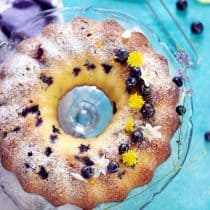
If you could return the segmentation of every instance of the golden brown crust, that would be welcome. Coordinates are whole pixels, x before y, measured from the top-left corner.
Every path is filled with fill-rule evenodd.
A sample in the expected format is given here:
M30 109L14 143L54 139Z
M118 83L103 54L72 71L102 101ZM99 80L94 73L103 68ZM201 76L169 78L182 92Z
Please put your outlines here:
M56 206L70 203L86 209L90 209L103 202L114 201L122 201L131 189L148 183L152 178L155 168L170 156L170 140L179 126L179 119L175 110L178 99L178 91L174 83L170 80L167 60L162 56L154 52L145 36L139 32L133 32L128 40L121 37L125 29L113 20L107 20L101 23L81 17L77 17L70 23L64 25L60 24L51 24L46 27L41 36L23 41L17 48L17 52L0 67L0 116L1 120L0 129L0 155L3 166L7 169L15 173L26 191L40 194ZM63 91L59 98L72 88L83 84L96 86L102 89L117 105L118 112L113 118L111 123L98 138L84 140L91 145L91 151L84 155L91 155L101 152L105 153L108 159L119 162L120 168L119 173L101 175L95 179L85 182L73 178L71 173L77 173L85 165L74 157L79 154L78 146L85 141L81 139L71 139L62 131L58 136L58 140L55 145L50 142L50 134L52 134L52 127L53 117L47 116L57 111L52 111L53 101L49 92L53 92L54 84L59 84L62 79L61 73L70 69L75 63L81 67L80 79L70 80L72 84ZM155 126L161 126L162 138L151 141L146 140L137 148L133 148L138 156L138 161L134 168L127 167L123 164L118 152L119 144L128 142L129 136L118 128L124 127L125 121L132 113L135 117L135 121L139 123L143 120L139 113L130 109L127 105L128 94L125 87L125 80L128 75L127 67L114 61L115 50L123 47L131 51L140 51L145 57L144 68L152 71L156 76L152 81L152 91L150 101L155 106L156 112L155 117L148 121ZM87 58L94 62L98 69L93 73L86 71L83 64ZM52 87L48 87L40 81L41 72L54 78ZM26 107L32 107L38 104L40 109L24 117L21 114ZM105 74L100 66L104 62L113 66L114 70L111 74ZM41 179L39 173L43 165L49 174L48 179ZM50 146L54 151L48 158L45 154L45 149ZM44 122L41 126L35 126L39 117L39 110ZM73 76L69 70L69 78ZM28 156L31 151L34 156ZM60 128L59 124L55 122L56 126Z

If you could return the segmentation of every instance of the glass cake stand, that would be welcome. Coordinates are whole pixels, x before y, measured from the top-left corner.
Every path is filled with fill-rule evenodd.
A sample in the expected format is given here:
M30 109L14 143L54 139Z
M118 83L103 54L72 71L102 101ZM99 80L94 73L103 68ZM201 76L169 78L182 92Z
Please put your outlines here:
M59 21L64 22L68 22L77 16L84 16L93 20L102 21L106 19L115 19L127 29L130 30L140 31L145 34L153 48L167 58L169 64L171 79L176 75L181 75L184 79L184 87L180 91L180 100L179 104L183 104L187 110L185 114L181 119L181 123L180 127L172 139L171 144L172 152L170 157L156 169L152 181L146 185L132 190L123 202L117 202L105 203L98 205L95 209L141 209L151 202L156 195L162 192L167 185L171 182L181 169L186 159L189 149L193 130L192 117L193 112L192 97L192 92L188 72L191 67L197 63L197 57L195 49L193 47L171 15L160 1L160 10L155 11L150 1L149 0L139 4L142 17L150 15L159 23L159 27L163 29L161 33L157 35L155 28L152 28L150 23L146 21L143 23L128 15L117 11L101 8L89 7L87 8L75 7L46 11L35 18L26 22L23 28L21 28L14 32L9 43L1 43L1 50L7 50L7 55L11 53L15 47L20 41L18 34L20 34L25 30L30 30L37 25L43 16L49 17L50 18L56 15L63 17ZM54 207L41 196L24 192L16 177L11 173L7 171L0 165L0 186L5 193L12 201L18 209L25 210L49 210L78 209L78 207L67 205L59 207ZM170 34L169 30L162 19L163 16L168 16L170 21L177 28L177 32L179 35ZM41 29L38 31L36 35L41 34ZM174 39L175 36L179 36L179 40Z

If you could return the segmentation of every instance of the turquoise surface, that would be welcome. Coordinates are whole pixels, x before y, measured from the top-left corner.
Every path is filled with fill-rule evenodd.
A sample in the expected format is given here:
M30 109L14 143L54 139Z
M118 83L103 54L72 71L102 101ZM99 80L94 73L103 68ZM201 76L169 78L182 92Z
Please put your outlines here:
M190 152L184 167L176 177L160 195L156 196L152 203L145 207L146 210L210 210L210 143L206 143L203 137L206 130L210 130L210 126L209 122L210 118L210 84L209 80L210 76L210 41L209 43L210 35L210 6L200 4L192 0L188 0L189 5L186 12L177 12L175 5L176 0L166 0L165 2L195 46L199 56L199 62L196 68L192 69L190 73L193 89L194 115L193 119L194 125L194 132ZM113 8L132 15L138 17L138 13L141 12L136 10L136 4L141 3L143 1L131 0L96 0L63 0L65 6L79 5L86 6L92 5ZM203 22L204 26L204 30L203 34L198 36L191 34L190 27L191 21L199 20ZM156 4L157 0L152 0L153 4ZM170 31L176 30L175 28L171 27ZM132 210L132 206L128 206L127 208ZM157 24L151 27L157 28ZM176 38L179 39L178 35Z

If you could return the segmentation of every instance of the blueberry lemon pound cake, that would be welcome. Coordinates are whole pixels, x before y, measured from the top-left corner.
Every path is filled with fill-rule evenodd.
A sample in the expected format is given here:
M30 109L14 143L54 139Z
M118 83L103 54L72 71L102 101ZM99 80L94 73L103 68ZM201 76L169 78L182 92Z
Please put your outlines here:
M152 178L155 168L168 158L170 154L170 140L179 126L179 118L176 112L176 105L178 101L178 90L174 82L170 78L167 60L161 55L154 52L145 36L139 32L130 33L113 20L98 22L81 17L76 17L72 22L65 24L49 24L40 36L24 40L17 48L13 55L0 66L0 155L3 166L7 169L15 173L26 191L40 194L54 205L57 206L69 203L76 205L84 209L90 209L103 202L114 201L122 201L131 189L148 183ZM88 138L81 135L77 136L65 129L59 119L58 109L60 102L74 87L90 86L98 88L106 94L112 105L113 116L110 122L100 135ZM107 111L105 106L103 112Z

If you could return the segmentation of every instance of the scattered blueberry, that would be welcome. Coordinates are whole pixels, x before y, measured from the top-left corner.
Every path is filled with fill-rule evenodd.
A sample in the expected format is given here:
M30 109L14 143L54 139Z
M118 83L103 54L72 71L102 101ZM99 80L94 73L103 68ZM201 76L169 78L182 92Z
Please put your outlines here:
M210 142L210 131L207 131L204 136L206 141Z
M25 117L30 113L33 114L37 114L39 116L40 115L39 106L37 105L35 105L31 107L28 107L24 109L23 110L21 114L24 118Z
M137 78L141 76L141 68L137 67L131 67L130 70L130 75L133 77L137 77Z
M149 104L150 103L145 103L142 108L141 111L143 117L145 118L149 118L153 117L155 113L155 109L154 109L153 105Z
M178 115L184 115L186 111L186 109L183 105L179 105L176 107L176 111Z
M35 3L33 1L29 0L15 0L13 3L13 7L20 9L25 9L35 5Z
M86 166L90 166L94 165L94 162L87 156L83 156L83 157L75 155L76 156L74 156L76 160L81 162L85 164Z
M129 145L127 144L121 144L119 147L119 154L123 154L124 152L128 151L129 147Z
M96 68L95 64L93 64L88 62L83 65L88 69L86 70L94 70Z
M44 53L44 51L41 46L42 45L40 45L37 50L36 54L35 54L34 58L38 60L41 60Z
M101 66L102 66L104 71L106 74L110 73L113 67L113 66L106 64L101 64Z
M116 61L121 62L119 63L123 63L127 61L129 54L129 52L125 49L122 48L122 49L117 50L116 54L115 55L116 57Z
M88 156L84 156L86 157L81 157L81 161L87 166L91 166L95 164L94 163Z
M87 152L90 148L90 144L86 145L82 144L81 143L79 147L78 147L80 151L80 153L82 153Z
M133 77L129 76L126 80L126 89L129 93L130 92L136 87L138 83L138 79L135 77Z
M36 116L36 122L35 126L38 127L43 123L43 119L39 116Z
M24 165L26 168L30 168L30 165L28 163L24 163Z
M187 8L188 4L187 0L178 0L176 3L177 9L181 10L185 10Z
M55 133L60 134L60 130L59 129L54 126L56 125L53 125L53 130L52 128L53 133Z
M52 134L51 133L50 138L51 143L55 143L55 141L58 137L58 135L56 134Z
M53 78L49 76L47 76L42 73L39 78L41 81L49 86L53 84Z
M193 22L191 25L191 29L192 33L196 34L200 34L203 30L204 28L202 23L200 22Z
M90 166L86 166L84 167L83 167L81 171L81 175L85 178L88 179L94 176L94 168Z
M74 69L73 67L73 74L76 76L78 76L81 70L79 67L75 67Z
M52 147L47 147L45 150L45 154L48 158L52 153L53 152L51 148Z
M40 166L40 172L39 170L38 175L43 179L47 179L48 177L48 173L44 167L42 166Z
M141 130L135 130L137 131L133 131L131 135L131 140L134 144L141 143L143 139L143 134Z
M22 129L18 126L14 128L13 131L14 132L18 132Z
M112 105L113 109L113 113L114 115L117 111L116 102L113 101Z
M145 84L141 84L143 85L140 85L139 91L142 96L145 97L149 96L151 93L151 86L146 86Z
M114 173L118 172L119 168L119 167L118 163L114 162L115 161L110 161L107 167L109 173Z
M44 10L53 9L54 7L52 3L54 1L48 0L33 0L36 2L40 5L41 9Z
M28 152L28 156L30 157L34 155L33 154L30 150L30 152Z
M173 82L179 87L181 87L183 84L183 78L181 77L177 77L179 76L173 78Z

